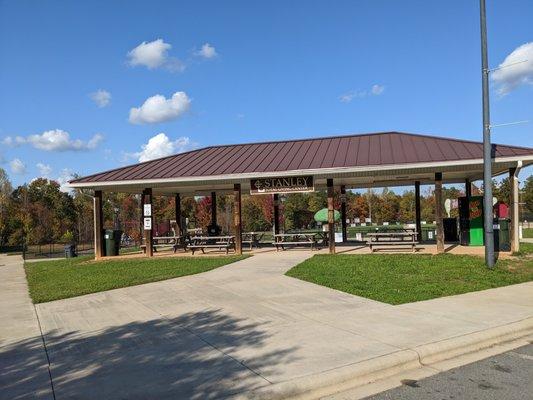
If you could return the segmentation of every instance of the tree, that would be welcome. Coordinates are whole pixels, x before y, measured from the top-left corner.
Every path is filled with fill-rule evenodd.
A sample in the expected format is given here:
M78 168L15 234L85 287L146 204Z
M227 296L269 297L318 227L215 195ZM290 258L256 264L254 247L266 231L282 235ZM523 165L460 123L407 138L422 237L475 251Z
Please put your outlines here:
M301 193L292 193L287 195L284 204L285 229L300 229L307 228L310 224L314 223L313 216L315 215L309 210L308 195Z
M415 195L414 191L405 191L400 198L398 206L399 207L398 214L398 221L404 223L413 223L415 220Z
M493 179L493 197L497 197L497 200L509 205L511 204L511 183L509 177L503 179L498 183Z
M0 246L6 244L9 234L9 213L8 213L10 202L10 198L13 188L9 180L6 172L0 167Z
M347 211L348 217L352 219L354 218L358 218L362 221L369 216L369 211L367 199L363 196L358 193L352 197L348 199L347 204Z

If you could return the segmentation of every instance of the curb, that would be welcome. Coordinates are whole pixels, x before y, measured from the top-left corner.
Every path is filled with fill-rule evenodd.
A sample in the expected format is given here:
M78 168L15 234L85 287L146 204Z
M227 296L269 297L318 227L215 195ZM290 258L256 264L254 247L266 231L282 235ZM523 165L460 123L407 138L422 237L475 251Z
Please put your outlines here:
M415 347L411 349L406 349L320 373L262 387L252 391L239 394L231 398L240 399L274 400L291 399L316 399L351 389L404 372L429 366L433 364L469 354L497 345L517 340L533 334L533 318L528 318L517 322L444 340Z
M512 341L533 334L533 318L528 318L523 320L506 325L496 327L481 331L415 347L413 349L420 355L420 363L423 365L429 365L479 351L492 346Z

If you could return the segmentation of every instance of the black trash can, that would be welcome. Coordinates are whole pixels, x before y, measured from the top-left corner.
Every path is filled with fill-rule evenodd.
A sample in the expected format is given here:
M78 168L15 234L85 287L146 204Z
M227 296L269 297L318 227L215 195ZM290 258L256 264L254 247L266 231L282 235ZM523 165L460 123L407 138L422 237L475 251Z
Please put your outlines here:
M459 239L458 234L457 219L455 218L444 218L443 221L444 236L444 240L447 242L457 242Z
M77 257L75 244L69 244L64 246L65 256L65 258L70 258Z
M121 230L106 229L104 234L105 246L105 256L115 256L119 255L122 232Z

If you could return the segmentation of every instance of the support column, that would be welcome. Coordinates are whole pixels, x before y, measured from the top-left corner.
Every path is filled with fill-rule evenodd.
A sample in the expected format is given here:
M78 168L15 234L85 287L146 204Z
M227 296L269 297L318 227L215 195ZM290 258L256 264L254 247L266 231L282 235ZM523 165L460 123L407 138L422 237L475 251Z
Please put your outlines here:
M421 216L421 208L420 187L420 181L415 181L415 220L417 235L417 241L420 242L422 241L422 237Z
M235 252L238 256L242 254L242 227L241 204L241 184L234 184L234 216L235 238Z
M472 187L471 182L468 178L466 179L465 180L465 197L469 200L471 197Z
M346 190L345 185L341 185L341 216L342 224L341 222L342 230L342 239L343 243L347 243L347 228L346 221L347 217L346 212Z
M509 179L511 188L510 211L509 215L511 222L510 232L511 246L511 252L518 252L520 247L519 234L519 186L518 175L521 167L514 167L509 169Z
M217 225L217 201L216 192L212 191L214 192L211 192L211 226L213 226L213 227Z
M443 213L442 190L442 173L438 172L435 175L435 206L436 226L437 230L436 234L437 244L437 253L444 253L444 240L443 217Z
M279 224L279 194L273 194L273 205L274 209L273 220L274 234L278 234L280 233Z
M176 236L181 236L183 231L182 223L181 206L181 197L179 193L178 193L176 194L175 195L175 215L177 230L176 234L178 235Z
M152 232L153 226L153 218L152 195L152 188L146 188L143 192L143 225L145 217L150 219L150 225L151 229L144 229L144 234L146 249L146 254L149 258L153 256L153 230ZM148 203L151 207L150 215L146 215L144 212L144 205L147 205Z
M327 192L328 214L328 234L329 254L335 254L335 246L334 211L334 194L333 179L327 179Z
M94 215L94 239L95 259L99 259L104 256L103 229L102 193L101 190L95 190L93 199Z

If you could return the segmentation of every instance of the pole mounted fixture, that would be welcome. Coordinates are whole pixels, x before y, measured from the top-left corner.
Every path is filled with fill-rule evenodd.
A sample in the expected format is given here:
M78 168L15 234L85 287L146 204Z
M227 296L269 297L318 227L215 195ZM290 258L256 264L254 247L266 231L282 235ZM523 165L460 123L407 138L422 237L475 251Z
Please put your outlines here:
M483 121L483 180L484 228L485 262L488 268L493 268L495 264L494 245L492 202L492 156L490 114L489 91L489 76L487 42L486 11L485 0L480 0L480 17L481 39L482 77L482 99Z

